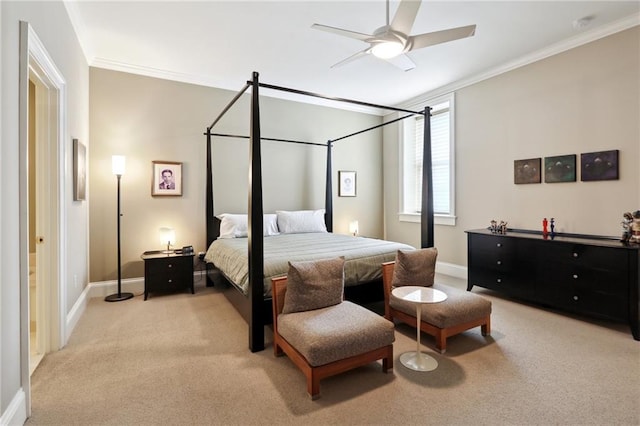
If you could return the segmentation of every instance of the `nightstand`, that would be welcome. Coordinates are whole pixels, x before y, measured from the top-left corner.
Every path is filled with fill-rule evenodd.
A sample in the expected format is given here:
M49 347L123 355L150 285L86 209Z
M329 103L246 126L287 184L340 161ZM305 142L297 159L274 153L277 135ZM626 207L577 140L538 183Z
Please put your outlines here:
M145 263L145 271L144 300L147 300L148 294L154 292L171 292L186 288L190 289L194 295L193 265L194 254L170 253L164 253L160 251L146 251L141 256Z

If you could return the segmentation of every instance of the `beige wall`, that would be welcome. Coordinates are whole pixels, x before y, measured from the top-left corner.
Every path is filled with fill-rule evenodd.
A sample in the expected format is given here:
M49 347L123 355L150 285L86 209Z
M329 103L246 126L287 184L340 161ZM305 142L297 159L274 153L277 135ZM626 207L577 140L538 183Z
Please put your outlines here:
M457 226L435 226L435 244L439 249L439 261L467 266L466 230L486 227L491 219L508 221L510 227L539 230L543 217L555 217L559 232L581 233L619 236L621 232L620 224L623 212L640 209L640 175L638 166L640 157L640 26L624 31L456 91L456 202ZM620 179L615 181L581 182L568 183L517 185L513 183L513 160L569 154L576 154L579 163L580 153L620 149ZM419 224L398 222L398 149L397 126L384 132L384 145L386 237L419 246Z
M205 251L205 167L206 139L203 133L233 96L234 92L95 68L90 71L90 111L91 143L89 157L90 207L90 273L92 282L117 279L116 218L116 178L111 173L111 154L126 155L126 172L121 181L122 229L122 265L124 278L144 276L141 252L160 249L158 227L169 226L176 230L177 246L193 245L196 251ZM334 144L334 232L347 233L349 220L358 219L362 234L382 237L382 185L381 130L375 130ZM263 145L264 211L271 212L280 209L315 209L324 207L326 148L264 141ZM321 143L381 123L378 116L265 97L261 101L262 136ZM218 138L214 142L213 152L215 213L244 213L247 205L248 145L247 140ZM183 197L151 197L151 162L155 160L183 162ZM228 113L214 130L222 133L249 135L249 101L246 95ZM356 170L358 179L357 198L337 197L337 170Z
M610 235L619 234L622 212L640 208L640 176L635 165L640 158L638 120L638 28L634 28L456 91L456 199L457 227L436 225L435 242L440 251L439 261L466 266L466 229L485 227L492 218L506 220L514 228L539 229L542 217L556 217L558 231ZM118 153L127 155L127 172L122 181L122 253L124 277L142 277L141 252L160 248L157 228L170 225L176 229L178 246L194 244L196 251L204 251L204 129L233 96L234 92L98 69L91 69L91 150L90 154L91 282L116 278L115 217L115 178L110 171L110 155ZM358 218L362 234L419 245L419 224L398 222L398 150L397 125L392 125L368 135L337 143L334 156L334 180L339 169L358 171L358 198L341 198L334 195L336 232L347 232L348 221ZM316 208L323 207L324 149L264 142L265 212L277 209ZM377 123L378 117L264 97L262 103L263 136L320 142ZM620 177L619 181L525 185L513 185L513 160L597 151L620 149ZM214 148L215 213L246 211L247 141L218 138ZM183 197L176 198L154 198L150 196L151 160L181 161L184 165ZM242 99L219 125L219 132L248 134L248 99ZM380 209L384 193L384 228ZM384 156L384 179L381 170Z

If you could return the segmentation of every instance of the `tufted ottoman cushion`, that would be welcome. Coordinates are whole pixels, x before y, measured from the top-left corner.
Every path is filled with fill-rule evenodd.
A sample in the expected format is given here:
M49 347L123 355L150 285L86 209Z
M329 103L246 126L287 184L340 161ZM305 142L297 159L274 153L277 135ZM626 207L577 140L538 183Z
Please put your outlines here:
M278 316L278 333L302 354L311 366L316 367L374 350L392 344L395 340L393 323L373 312L363 307L347 301L342 302L336 305L310 311L282 314Z
M441 329L450 327L478 319L490 315L492 307L490 301L474 293L445 285L435 283L432 288L442 291L447 295L447 299L441 303L426 304L422 305L421 320ZM393 308L414 317L416 316L416 305L412 303L399 299L391 295L389 305Z

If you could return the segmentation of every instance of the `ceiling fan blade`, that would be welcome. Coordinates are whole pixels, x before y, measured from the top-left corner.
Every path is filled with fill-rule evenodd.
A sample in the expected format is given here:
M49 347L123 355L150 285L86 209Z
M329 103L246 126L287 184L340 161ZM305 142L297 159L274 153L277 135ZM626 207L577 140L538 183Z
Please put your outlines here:
M469 26L459 27L440 31L411 36L409 39L411 46L410 50L414 50L438 44L447 42L472 36L475 34L476 25L471 25Z
M408 56L404 54L399 55L392 58L384 59L386 61L390 63L400 69L406 72L413 69L417 66Z
M391 24L391 28L396 31L406 34L410 33L421 4L421 0L401 0Z
M351 38L360 40L365 41L369 39L374 36L371 35L343 29L320 24L313 23L312 28L323 31Z
M333 65L329 68L334 68L342 66L349 63L370 53L371 49L372 48L367 48L366 50L360 51Z

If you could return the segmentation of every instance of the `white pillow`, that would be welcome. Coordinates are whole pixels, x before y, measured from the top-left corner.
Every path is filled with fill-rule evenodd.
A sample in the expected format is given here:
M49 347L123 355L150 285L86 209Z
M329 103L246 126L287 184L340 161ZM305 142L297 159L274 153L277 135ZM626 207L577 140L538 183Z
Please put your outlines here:
M239 238L248 236L248 216L245 214L230 214L227 213L216 216L221 220L219 238ZM265 236L278 235L277 216L276 214L265 214L263 217L263 235Z
M219 237L224 239L229 238L246 237L248 232L247 225L248 227L247 214L230 214L226 213L216 216L221 220Z
M284 234L291 233L327 233L324 217L325 212L324 208L319 210L282 211L276 211L278 228L280 232Z
M277 222L277 214L263 214L263 232L264 236L279 235L279 230Z

